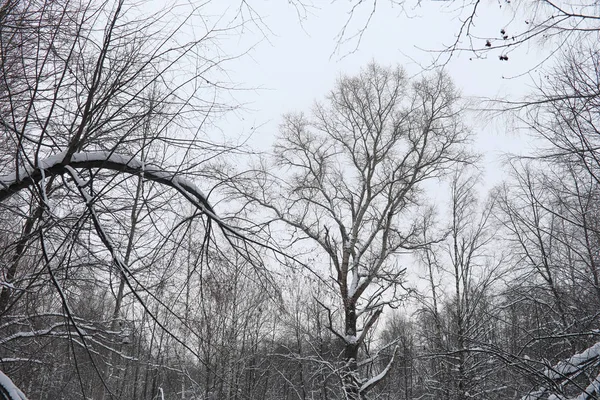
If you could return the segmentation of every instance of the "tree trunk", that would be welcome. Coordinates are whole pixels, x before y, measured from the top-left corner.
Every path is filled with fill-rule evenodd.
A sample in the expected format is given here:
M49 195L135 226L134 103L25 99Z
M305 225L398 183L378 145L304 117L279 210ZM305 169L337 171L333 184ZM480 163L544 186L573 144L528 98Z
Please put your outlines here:
M360 399L360 384L358 376L358 371L357 362L359 346L356 331L357 322L356 309L356 305L351 299L347 299L345 307L345 326L346 342L344 350L344 359L345 363L343 374L343 385L347 400L356 400Z

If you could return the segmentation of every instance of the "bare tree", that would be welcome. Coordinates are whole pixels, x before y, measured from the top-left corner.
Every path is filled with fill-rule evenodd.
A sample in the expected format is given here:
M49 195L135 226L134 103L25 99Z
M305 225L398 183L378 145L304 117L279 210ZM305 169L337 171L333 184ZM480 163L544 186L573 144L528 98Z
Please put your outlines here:
M428 361L420 374L428 377L423 384L425 392L422 397L453 399L459 399L471 396L482 398L494 395L502 398L502 390L495 387L494 373L502 364L493 356L496 339L494 320L494 290L503 272L503 265L506 261L504 252L495 248L496 232L492 224L495 210L495 196L491 196L486 202L480 202L476 193L479 176L464 168L455 172L450 185L450 206L446 216L447 226L443 231L448 232L445 240L427 247L421 254L421 263L427 268L425 277L429 285L428 291L418 295L421 338L423 347L421 356ZM426 238L431 232L424 232Z
M143 5L129 1L86 2L30 0L0 2L0 216L1 224L0 327L1 367L20 385L26 381L29 394L61 398L86 396L142 398L156 395L168 378L160 368L171 363L178 345L188 357L199 353L180 334L188 322L170 308L170 295L192 283L176 263L187 253L187 237L193 224L198 264L204 267L224 254L226 248L254 266L257 254L248 247L238 247L240 237L217 217L207 197L191 180L210 188L217 183L208 166L237 151L236 145L214 143L206 133L213 119L234 107L218 100L224 84L217 73L226 57L211 46L221 35L237 30L245 22L237 18L233 23L210 17L205 4ZM188 334L198 338L202 333L187 329ZM129 373L140 379L124 379ZM179 379L187 374L177 369Z
M271 216L267 223L273 230L282 223L289 235L287 246L294 243L306 243L304 250L315 255L304 264L321 277L337 296L337 305L322 303L329 315L329 328L344 345L340 373L346 398L360 399L383 378L389 369L389 365L370 377L360 377L360 370L371 362L369 358L363 359L360 349L386 306L396 306L404 293L401 286L405 269L401 264L398 255L422 245L423 218L417 217L422 211L422 183L429 179L442 177L455 164L471 161L464 148L470 134L461 121L461 110L458 95L448 77L440 73L411 84L400 67L389 68L371 64L354 77L342 77L324 102L317 104L310 116L299 114L285 115L272 160L263 160L261 168L241 174L231 184L246 207L258 207ZM341 327L334 322L339 312ZM277 236L270 239L285 245Z
M524 370L536 389L529 395L531 399L543 399L555 396L568 398L578 396L593 398L597 395L594 388L597 382L597 363L594 351L598 339L595 332L598 322L598 265L599 233L596 205L598 197L598 125L597 51L585 43L570 49L563 60L539 83L538 92L532 96L520 118L536 141L539 150L531 156L511 159L512 177L501 191L498 216L503 225L506 242L516 258L512 261L515 278L505 294L508 308L519 314L510 316L511 336L510 353L516 357L514 363Z

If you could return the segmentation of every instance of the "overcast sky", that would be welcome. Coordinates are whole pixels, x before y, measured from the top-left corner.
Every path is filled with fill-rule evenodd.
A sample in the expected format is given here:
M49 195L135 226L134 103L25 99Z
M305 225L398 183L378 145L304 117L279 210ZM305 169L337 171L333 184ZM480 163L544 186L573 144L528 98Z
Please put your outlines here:
M358 47L356 40L351 41L336 52L337 36L348 19L351 2L339 0L335 2L312 0L313 8L299 11L286 1L249 1L263 21L257 25L248 24L242 35L232 36L222 44L224 53L240 53L253 46L248 53L236 60L224 64L230 80L245 88L258 89L234 92L236 100L245 104L244 111L219 122L219 129L228 137L252 134L251 145L266 151L275 138L282 113L293 111L309 111L315 100L322 100L341 74L356 74L360 68L372 61L387 65L402 64L410 75L421 74L424 66L429 66L438 53L426 50L439 50L454 42L465 12L453 2L424 1L419 5L408 3L402 8L381 0L377 2L377 9ZM465 98L500 97L518 98L527 94L540 74L538 69L531 69L544 57L543 47L533 43L508 53L509 61L499 61L500 51L491 52L480 58L469 52L455 53L446 68ZM505 134L510 127L503 121L495 119L493 124L474 125L483 118L472 113L469 118L477 135L477 149L484 152L488 185L501 180L498 159L506 152L520 152L527 146L524 138L513 133ZM482 37L496 37L498 42L502 41L500 30L505 29L508 35L525 28L525 15L513 18L514 12L505 1L489 1L479 8L472 35ZM372 6L370 1L356 12L354 22L349 27L350 35L363 26ZM229 15L236 10L239 0L228 0L232 5ZM475 46L482 46L486 40L474 39ZM473 103L481 106L481 99Z
M379 0L377 10L358 47L356 41L351 41L336 52L337 36L348 19L349 1L339 0L334 2L313 0L318 6L299 16L295 8L286 1L250 1L262 21L258 25L248 24L244 32L221 43L222 54L238 54L252 47L248 53L223 65L228 75L223 80L237 83L239 88L257 88L231 92L237 101L244 104L242 112L230 114L224 119L217 121L218 131L227 139L251 136L250 145L260 150L268 151L278 133L278 126L284 113L295 111L309 112L316 100L323 100L341 74L353 75L371 61L387 65L402 64L410 76L418 77L437 55L436 51L454 43L461 24L461 9L450 2L423 1L420 6L392 7L387 0ZM455 53L445 68L465 98L472 100L473 107L481 107L484 98L521 98L530 92L542 73L536 66L548 51L538 43L532 43L507 53L493 51L480 58L469 52ZM506 152L519 153L529 150L526 136L515 132L504 118L494 118L491 123L480 123L486 118L474 111L465 116L475 132L475 149L485 154L482 164L485 174L480 190L483 196L504 178L501 161ZM512 18L515 12L506 9L509 5L502 0L482 3L472 31L473 36L496 38L494 43L503 41L500 30L504 29L509 36L525 28L525 17ZM449 191L437 182L430 182L427 186L430 201L434 202L442 214L446 208ZM363 25L370 9L365 7L357 12L357 17L350 29L350 34ZM473 39L476 47L485 46L485 39ZM411 281L423 271L411 269ZM508 62L497 59L500 54L508 54ZM240 0L227 0L231 5L238 6ZM235 15L236 7L231 8L228 15Z

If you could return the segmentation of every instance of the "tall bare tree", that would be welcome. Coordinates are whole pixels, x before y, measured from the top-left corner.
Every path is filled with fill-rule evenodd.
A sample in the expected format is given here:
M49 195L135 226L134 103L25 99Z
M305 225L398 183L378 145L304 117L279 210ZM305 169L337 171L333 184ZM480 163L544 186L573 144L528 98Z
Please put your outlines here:
M386 306L396 306L404 293L401 286L405 269L398 257L406 251L420 246L424 219L416 216L422 213L422 184L429 179L443 177L452 166L471 160L464 148L470 134L462 123L459 97L448 77L441 73L410 83L401 67L386 67L371 63L356 76L341 77L325 102L316 104L310 115L298 114L286 115L271 159L263 161L260 168L242 174L230 183L246 207L258 207L270 216L267 226L284 226L289 235L288 244L298 242L312 256L304 258L304 263L330 285L337 298L333 305L319 298L329 315L330 329L344 345L340 371L345 397L352 399L361 398L386 375L389 366L368 377L360 376L360 370L371 362L370 358L363 359L360 349ZM284 245L282 240L273 235L272 240ZM340 315L341 327L336 322L336 315Z

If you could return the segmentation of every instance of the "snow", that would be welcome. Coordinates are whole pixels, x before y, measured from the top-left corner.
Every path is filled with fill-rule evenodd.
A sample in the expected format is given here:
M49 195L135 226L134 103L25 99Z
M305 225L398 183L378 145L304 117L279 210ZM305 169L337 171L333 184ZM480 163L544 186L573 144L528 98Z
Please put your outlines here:
M59 322L61 323L56 323L44 329L29 331L21 331L0 339L0 345L4 344L8 342L16 339L37 337L45 335L49 335L56 328L64 326L64 322Z
M580 353L574 355L567 360L559 362L557 365L552 368L545 371L546 376L551 379L560 379L567 375L577 372L581 369L582 365L587 363L600 356L600 342L599 342Z
M135 174L141 174L148 179L163 183L176 189L202 209L212 218L217 218L204 193L192 182L178 175L156 167L152 167L128 155L107 151L99 151L97 152L87 152L75 153L65 165L75 168L83 167L90 168L103 168L111 170L123 171ZM0 198L6 197L23 186L27 186L27 180L35 181L46 178L44 172L63 164L66 154L64 151L39 161L38 166L26 165L19 166L18 171L0 177ZM199 204L194 200L201 200Z
M8 396L8 399L13 400L27 400L27 398L21 390L13 383L11 379L6 376L1 370L0 373L0 385L6 392Z
M44 363L40 360L28 358L10 357L2 357L0 360L1 363L18 362L24 362L31 363L42 364Z
M15 286L11 283L4 281L0 281L0 286L4 287L15 290Z
M357 271L356 270L352 270L351 274L352 278L350 286L348 290L348 297L349 299L353 298L355 294L359 284L359 276Z
M161 169L147 166L145 163L135 159L128 155L124 155L112 152L88 152L72 154L71 163L102 162L109 162L126 166L133 169L161 180L169 181L178 186L184 188L189 191L197 194L204 199L207 199L203 192L193 183L174 174ZM53 159L51 156L48 160Z
M344 339L349 344L356 344L358 340L357 336L355 335L346 335Z
M550 379L560 381L564 381L575 374L579 373L592 364L597 364L600 357L600 341L580 353L574 355L568 359L560 362L553 367L545 369L544 374ZM600 375L597 375L591 382L579 395L568 400L584 400L592 397L600 393ZM548 389L543 387L538 390L522 398L522 400L542 400L548 393ZM559 394L550 394L546 400L566 400L568 398Z
M380 373L363 383L360 389L360 393L368 390L380 381L386 376L393 365L398 348L398 346L396 346L390 361L384 369Z
M65 156L66 156L66 152L61 152L39 161L37 168L30 165L20 165L17 171L7 175L0 176L0 185L7 187L19 181L22 181L27 178L31 176L36 170L41 169L48 169L58 164L63 161Z

